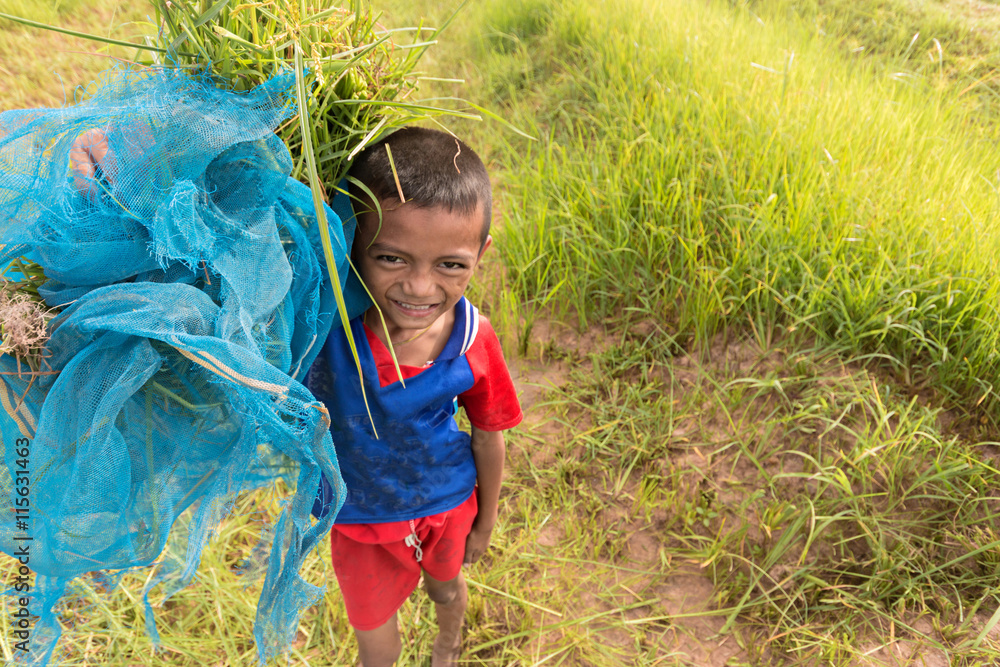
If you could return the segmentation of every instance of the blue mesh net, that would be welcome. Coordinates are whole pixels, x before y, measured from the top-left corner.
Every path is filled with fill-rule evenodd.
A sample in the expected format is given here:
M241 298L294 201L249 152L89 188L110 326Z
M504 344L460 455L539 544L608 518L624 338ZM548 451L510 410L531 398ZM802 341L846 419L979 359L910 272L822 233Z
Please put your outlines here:
M317 601L322 591L298 576L304 558L329 529L333 515L316 522L309 517L321 472L336 485L338 503L344 498L325 409L300 382L338 316L326 273L310 191L289 177L293 160L273 130L295 113L291 75L280 75L247 94L230 93L170 69L108 72L87 101L68 108L9 111L0 115L0 264L22 255L39 262L49 279L40 293L48 305L63 309L51 323L42 373L19 375L16 360L0 355L0 431L4 455L0 481L0 549L13 556L30 550L30 569L38 575L31 593L31 613L42 615L32 629L29 664L49 661L60 632L54 609L72 578L87 572L149 566L160 557L180 514L189 509L179 556L161 559L149 586L163 582L169 593L191 581L206 541L237 493L286 477L295 491L276 525L256 620L255 637L261 661L281 653L293 638L301 610ZM77 138L96 128L106 139L108 152L82 186L70 170L70 153ZM343 285L354 224L348 199L340 195L327 213ZM364 308L362 296L348 292L350 316ZM29 511L17 505L18 487L28 487ZM147 628L156 637L152 611L147 604Z

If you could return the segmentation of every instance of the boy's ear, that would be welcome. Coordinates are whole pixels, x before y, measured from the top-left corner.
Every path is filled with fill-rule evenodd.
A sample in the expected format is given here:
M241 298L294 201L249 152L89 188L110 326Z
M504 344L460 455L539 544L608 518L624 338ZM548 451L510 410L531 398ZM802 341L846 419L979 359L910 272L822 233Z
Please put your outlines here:
M479 255L477 259L477 264L481 260L485 253L487 249L491 246L492 242L492 236L488 235L480 250Z

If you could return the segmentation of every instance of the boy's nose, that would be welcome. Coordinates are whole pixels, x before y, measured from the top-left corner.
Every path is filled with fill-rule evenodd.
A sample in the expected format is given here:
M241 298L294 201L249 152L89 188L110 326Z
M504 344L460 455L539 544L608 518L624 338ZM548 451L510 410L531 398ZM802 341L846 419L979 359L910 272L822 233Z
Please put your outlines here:
M413 271L409 275L403 286L407 296L415 298L423 298L430 297L435 295L435 287L432 279L428 272L422 271Z

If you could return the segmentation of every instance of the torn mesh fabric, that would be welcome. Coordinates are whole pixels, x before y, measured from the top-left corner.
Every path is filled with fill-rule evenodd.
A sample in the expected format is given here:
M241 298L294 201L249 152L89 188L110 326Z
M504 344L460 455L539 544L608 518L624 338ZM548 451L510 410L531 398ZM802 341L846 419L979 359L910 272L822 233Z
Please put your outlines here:
M261 661L282 653L294 637L300 613L322 594L298 575L303 559L329 529L333 516L314 524L309 515L321 472L336 483L338 507L344 495L325 409L301 383L331 326L339 324L308 188L289 178L293 160L273 130L295 113L291 74L277 76L247 94L227 92L172 69L106 73L89 100L67 108L8 111L0 116L0 263L24 255L40 263L49 279L40 293L49 306L63 308L50 325L45 374L19 376L15 359L0 355L0 435L5 459L0 467L0 513L14 517L19 459L27 459L30 522L0 521L0 549L11 555L30 544L30 567L38 576L32 595L33 613L42 615L32 631L32 650L22 661L42 665L50 660L60 632L55 609L73 577L96 570L120 570L159 563L151 584L163 582L171 592L191 581L205 543L236 494L285 477L295 492L278 520L257 614L255 636ZM69 153L75 139L96 128L107 137L108 155L82 192L69 170ZM349 200L343 195L326 212L342 285L354 227ZM172 528L184 510L191 511L179 552L161 556ZM348 291L349 316L364 309L364 296ZM152 609L147 605L147 628L157 638ZM29 457L18 457L18 444L28 442Z

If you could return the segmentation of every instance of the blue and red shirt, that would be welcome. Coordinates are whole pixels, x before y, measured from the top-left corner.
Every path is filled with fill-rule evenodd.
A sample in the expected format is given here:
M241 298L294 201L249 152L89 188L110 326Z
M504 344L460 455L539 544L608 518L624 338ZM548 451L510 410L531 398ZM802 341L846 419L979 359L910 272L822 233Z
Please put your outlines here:
M399 382L390 352L359 316L351 321L371 417L366 409L353 356L342 327L331 332L306 379L306 386L329 408L332 436L348 496L335 522L348 524L405 521L448 511L462 504L475 489L476 471L469 434L459 430L454 418L457 403L464 407L473 427L494 432L514 427L523 419L519 402L497 338L488 321L464 297L456 304L454 326L444 349L434 361L423 367L399 366L407 386ZM321 513L323 491L332 496L325 479L313 513Z

